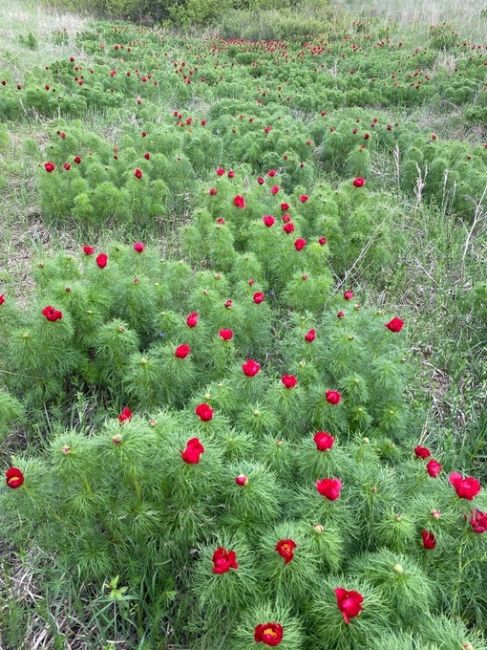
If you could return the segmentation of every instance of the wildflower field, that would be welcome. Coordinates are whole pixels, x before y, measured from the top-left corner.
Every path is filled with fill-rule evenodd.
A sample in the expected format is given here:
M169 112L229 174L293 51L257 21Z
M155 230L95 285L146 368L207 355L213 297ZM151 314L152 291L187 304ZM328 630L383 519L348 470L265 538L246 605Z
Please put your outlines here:
M0 650L266 650L487 650L487 106L487 7L476 0L441 14L449 4L432 2L438 21L376 2L285 2L208 11L208 26L194 24L206 4L191 0L168 13L172 21L150 25L78 13L25 0L6 0L0 11L0 418Z

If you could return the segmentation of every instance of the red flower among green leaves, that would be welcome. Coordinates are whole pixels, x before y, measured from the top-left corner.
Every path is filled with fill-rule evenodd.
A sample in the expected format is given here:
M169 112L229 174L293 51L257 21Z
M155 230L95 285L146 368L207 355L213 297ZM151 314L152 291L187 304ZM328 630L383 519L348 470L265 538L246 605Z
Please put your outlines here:
M354 179L353 182L354 187L359 188L363 187L366 183L366 180L362 177L358 177Z
M299 238L295 240L294 244L295 250L299 252L305 248L307 242L306 239L302 238Z
M122 423L128 422L132 419L133 415L133 414L130 408L126 406L126 407L123 408L118 416L118 419L121 425Z
M13 489L20 488L24 482L24 474L19 468L15 467L11 467L6 470L5 477L7 486Z
M316 331L315 329L311 329L305 334L304 338L306 342L311 343L316 339Z
M133 246L134 251L140 254L140 253L144 252L145 247L143 243L139 241L137 242L135 242Z
M353 291L349 290L348 290L343 293L343 298L348 301L353 299L354 295Z
M244 209L246 206L245 198L244 197L240 195L236 195L233 200L233 203L235 207Z
M352 618L357 617L362 611L363 596L359 592L353 591L349 591L341 587L334 589L336 597L337 605L341 613L346 624L349 625Z
M431 451L426 447L419 445L415 447L414 452L417 458L424 459L425 459L431 456Z
M440 463L434 459L432 459L427 463L426 468L428 473L430 477L435 478L441 473L442 469L442 467Z
M449 478L449 482L455 490L459 498L462 498L471 501L478 495L481 490L481 485L479 480L473 477L464 477L459 473L455 472L450 474Z
M96 249L92 246L86 245L83 248L83 252L86 256L90 256L94 254L95 250Z
M264 624L260 624L255 627L254 634L254 640L258 643L262 643L268 646L273 647L278 646L282 642L284 634L283 627L278 623L268 623Z
M275 549L280 556L284 559L284 563L287 564L293 560L294 556L294 552L297 547L297 545L295 541L291 539L282 539L277 542Z
M199 464L201 456L205 451L204 447L199 439L195 437L188 440L186 444L186 448L181 452L181 456L184 461L188 464Z
M299 200L301 203L305 203L309 200L309 196L307 194L303 194L299 196Z
M298 384L298 380L296 376L292 375L282 375L281 377L281 381L285 388L287 389L291 389L295 388Z
M325 431L319 431L314 435L313 439L316 445L317 450L321 452L331 450L334 444L335 440L334 436L329 433Z
M186 321L186 323L188 327L193 328L197 326L199 318L199 313L197 312L192 312L187 316Z
M478 534L481 534L487 532L487 513L481 511L477 509L473 509L469 521L472 531Z
M51 173L56 169L56 165L52 162L48 162L44 163L45 172Z
M212 420L214 412L212 407L206 403L200 403L195 409L195 413L203 422L207 422Z
M423 529L421 533L423 547L427 550L431 550L435 549L437 542L436 538L433 532Z
M338 405L340 403L341 399L341 394L339 391L335 390L326 390L325 395L326 401L330 404L334 405Z
M244 474L240 474L235 478L235 482L238 486L242 486L244 487L248 485L249 481L248 477Z
M271 215L264 215L262 219L265 226L269 228L273 226L275 223L275 218Z
M104 253L100 253L96 258L96 263L99 268L102 269L106 267L108 263L108 255Z
M259 304L263 302L265 299L265 294L262 292L255 292L253 295L253 301L255 304Z
M331 501L335 501L340 497L342 488L342 481L337 478L324 478L316 481L316 488L319 493L326 498Z
M219 330L219 337L224 341L228 341L232 340L234 333L232 329L223 328Z
M248 359L242 366L242 370L247 377L254 377L259 372L261 368L260 364L256 361L252 359Z
M396 333L401 331L404 325L404 321L397 317L392 318L389 322L385 324L386 325L384 326L392 332Z
M135 178L140 179L143 177L143 173L141 169L140 168L136 168L134 171L134 174Z
M185 359L191 352L191 347L187 344L181 344L176 348L175 353L175 357L181 359Z
M223 574L227 572L231 569L238 570L238 565L235 552L226 550L224 547L220 547L215 550L212 558L213 566L213 574Z
M55 322L62 319L63 317L63 313L59 310L52 306L47 306L42 309L42 314L47 320L51 322Z

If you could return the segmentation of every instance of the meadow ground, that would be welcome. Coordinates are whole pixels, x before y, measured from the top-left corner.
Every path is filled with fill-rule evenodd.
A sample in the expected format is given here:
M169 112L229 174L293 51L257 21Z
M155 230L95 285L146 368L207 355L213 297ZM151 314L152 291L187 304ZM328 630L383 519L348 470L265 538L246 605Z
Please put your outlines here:
M275 167L281 194L299 214L295 223L308 240L322 229L340 233L326 261L310 259L310 270L323 269L323 286L336 297L351 286L359 301L405 319L408 338L406 354L415 378L405 389L405 398L421 415L421 425L412 438L432 446L446 467L475 473L486 484L487 388L485 352L487 305L486 51L487 8L482 0L419 3L348 0L336 2L332 29L314 43L322 52L293 41L284 46L285 61L266 45L182 37L165 30L94 24L90 17L46 9L37 2L6 0L0 4L0 77L8 81L0 100L0 266L0 290L24 307L39 303L39 295L60 296L52 277L43 285L33 265L62 250L77 255L83 243L105 251L113 239L127 245L138 239L166 260L187 258L195 269L221 271L219 253L235 255L228 242L217 240L204 219L220 217L234 190L213 172L221 164L237 171L237 192L247 197L248 221L279 208L255 190L253 178ZM117 586L85 573L78 593L64 569L52 573L44 586L50 552L40 542L21 545L4 538L0 570L0 649L167 647L140 641L147 613L119 605ZM54 387L66 396L63 402L31 395L32 367L15 355L7 327L0 332L7 352L1 366L5 387L17 397L29 395L25 410L35 421L2 422L1 464L7 466L13 457L48 453L47 441L71 428L86 432L101 426L104 407L120 407L129 394L145 413L154 408L150 382L112 401L110 390L122 394L127 385L101 372L92 385L105 385L100 394L68 385L68 375L78 373L88 385L93 377L69 358ZM283 297L279 319L301 311L300 301L290 299L291 277L265 259L287 253L270 245L254 269ZM160 605L169 647L184 648L173 629L175 589L167 588ZM352 178L364 176L373 201L358 204L347 192ZM456 591L466 623L481 630L487 619ZM247 233L235 225L231 239L238 255L252 250ZM255 341L251 329L240 351L258 351L272 363L273 351ZM138 81L150 70L160 85L129 81L122 69L130 64ZM88 80L90 67L96 80L86 95L74 68L80 65ZM82 151L82 165L61 176L63 161ZM152 152L145 160L139 131L147 127ZM388 439L395 436L377 416L372 427ZM217 208L208 202L208 189L220 182ZM114 50L119 40L134 45L133 56ZM302 298L310 313L319 313L313 293ZM132 175L135 168L143 172L143 192ZM167 404L182 408L167 387ZM205 396L199 372L194 392ZM44 163L54 160L56 172L46 173ZM193 295L191 282L177 294ZM179 233L189 224L189 244ZM65 103L52 99L53 85ZM286 338L274 322L272 334ZM168 318L159 329L172 332ZM184 283L171 268L167 276Z

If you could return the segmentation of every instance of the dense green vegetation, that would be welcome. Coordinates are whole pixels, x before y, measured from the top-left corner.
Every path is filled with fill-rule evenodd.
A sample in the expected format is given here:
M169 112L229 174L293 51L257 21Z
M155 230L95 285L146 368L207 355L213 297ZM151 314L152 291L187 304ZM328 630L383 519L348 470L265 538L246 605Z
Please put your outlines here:
M0 436L6 481L0 492L2 538L6 551L1 573L0 642L10 649L35 647L42 634L54 646L249 650L278 645L283 650L382 648L393 650L486 649L487 504L485 490L485 355L487 296L485 229L487 205L486 48L447 24L431 26L421 44L414 29L344 13L318 3L298 22L304 6L218 4L219 35L206 38L119 22L89 22L74 35L54 27L46 38L64 54L43 59L43 35L22 31L16 46L41 62L25 64L11 53L0 66L0 177L6 234L1 253L7 267L0 277ZM194 24L216 5L191 0L168 17L161 2L155 16ZM28 245L27 266L15 265L19 233L47 232L41 252ZM15 587L19 575L28 575L36 594L33 601ZM101 8L133 17L130 2ZM137 19L150 12L137 2Z

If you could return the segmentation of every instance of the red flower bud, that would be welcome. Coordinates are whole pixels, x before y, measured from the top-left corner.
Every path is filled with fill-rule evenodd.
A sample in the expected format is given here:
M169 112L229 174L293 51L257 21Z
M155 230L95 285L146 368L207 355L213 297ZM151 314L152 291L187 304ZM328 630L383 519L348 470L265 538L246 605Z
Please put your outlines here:
M259 177L258 176L257 181L259 185L263 185L265 183L265 179L263 177Z
M278 185L275 185L271 187L271 194L276 195L278 194L280 189Z
M299 200L301 203L305 203L309 200L309 196L307 194L303 194L299 196Z
M133 246L134 251L138 253L142 253L144 251L145 247L143 243L139 241L137 242L135 242Z
M327 238L325 237L320 237L318 241L321 246L325 245L327 242Z
M197 326L199 318L199 313L197 312L193 312L188 315L186 319L186 323L188 327L193 328Z
M298 384L298 380L296 376L292 375L282 375L281 377L281 381L285 388L287 389L291 389L295 388Z
M364 186L366 182L364 178L362 177L358 177L354 179L353 182L354 187L360 188Z
M262 219L265 226L269 228L273 226L275 222L275 218L271 215L264 215Z
M313 342L316 338L316 330L314 329L310 329L305 335L304 337L305 341L309 343Z
M242 366L242 369L245 375L249 377L253 377L258 374L261 368L260 364L256 361L252 359L248 359Z
M233 338L233 334L234 334L232 329L220 329L219 333L219 337L224 341L229 341Z
M281 210L282 212L286 212L290 207L288 203L286 202L282 202L280 205Z
M83 252L86 256L90 256L94 254L95 250L95 248L91 246L87 245L86 244L83 248Z
M342 482L339 478L324 478L316 481L316 488L319 493L326 498L331 501L337 500L341 496Z
M333 390L327 390L325 393L325 397L327 402L333 405L336 405L340 403L341 399L341 394L339 391Z
M294 245L295 248L298 252L304 249L306 245L306 240L302 238L299 238L295 240Z
M212 407L206 403L200 403L195 409L195 413L203 422L207 422L212 420L214 412Z
M349 290L348 290L343 293L343 298L348 301L352 299L353 299L354 295L353 291Z
M334 444L335 440L334 436L325 431L319 431L314 435L313 439L316 445L317 450L321 452L331 450Z
M259 304L263 302L265 299L265 294L262 292L255 292L253 296L253 301L255 304Z
M236 195L233 200L233 203L235 207L240 208L245 208L246 206L245 198L244 197L240 195Z
M216 170L217 177L218 176L223 176L225 173L225 169L221 167L218 167Z
M96 263L99 268L102 269L106 267L108 262L108 255L104 253L100 253L96 258Z
M417 458L425 459L431 456L431 454L430 450L426 447L419 445L415 447L414 452Z
M181 344L176 348L175 353L175 357L180 359L184 359L190 354L191 350L190 346L187 344Z
M81 162L81 157L79 156L75 156L77 157L73 157L75 158L73 159L75 163L79 165Z
M50 173L54 171L56 167L54 163L52 162L46 162L44 165L46 172Z
M142 170L140 168L136 168L134 171L134 174L135 178L140 179L142 178L143 174Z
M249 481L248 477L244 474L239 474L235 479L235 483L239 486L247 486Z
M345 312L341 310L337 313L337 318L339 318L340 319L345 317Z
M286 222L282 229L286 234L290 234L294 232L295 228L294 224L291 222L287 223Z
M435 478L441 473L442 467L440 463L433 459L432 459L427 463L426 468L428 473L430 477Z
M435 535L430 531L423 529L421 533L423 546L426 550L432 550L436 547L437 541Z

